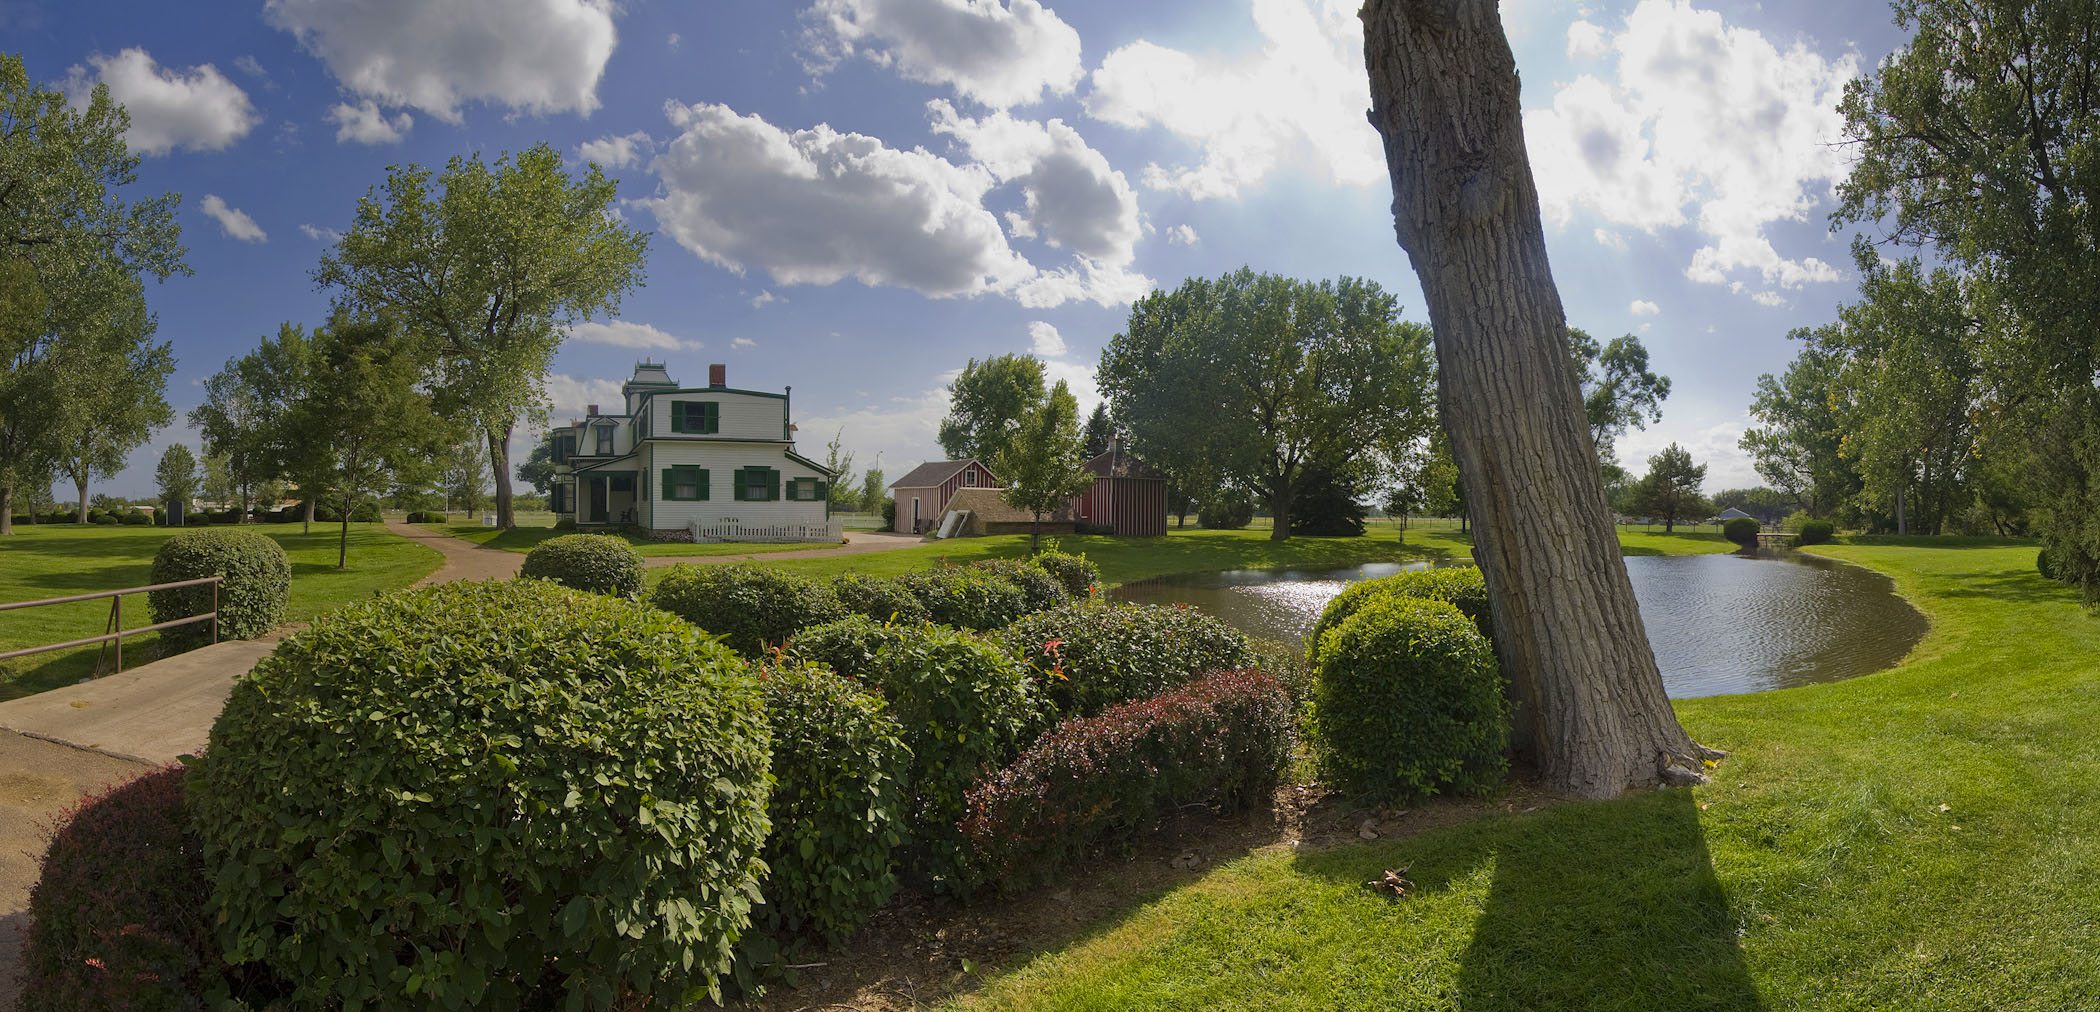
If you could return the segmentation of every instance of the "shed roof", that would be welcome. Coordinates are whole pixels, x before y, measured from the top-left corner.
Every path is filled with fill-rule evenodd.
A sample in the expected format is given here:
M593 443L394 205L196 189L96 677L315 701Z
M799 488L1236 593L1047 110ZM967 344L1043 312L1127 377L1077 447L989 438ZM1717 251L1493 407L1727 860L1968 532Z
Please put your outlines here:
M977 463L993 481L997 480L995 473L974 458L940 461L923 463L888 486L889 488L910 487L914 488L939 486L973 462Z
M1002 489L980 487L959 489L949 500L945 508L947 511L970 510L980 521L992 523L1024 523L1033 521L1035 517L1032 512L1011 507L1002 499ZM1067 503L1052 512L1045 513L1042 519L1046 522L1070 522L1075 518L1071 506Z

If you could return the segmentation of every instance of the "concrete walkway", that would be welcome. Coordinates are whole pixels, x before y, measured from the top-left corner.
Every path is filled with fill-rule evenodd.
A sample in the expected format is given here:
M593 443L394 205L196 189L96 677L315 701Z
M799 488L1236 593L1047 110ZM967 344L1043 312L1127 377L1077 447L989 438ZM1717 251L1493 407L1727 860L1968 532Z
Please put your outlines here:
M208 733L235 681L276 648L278 636L255 640L222 642L96 679L0 703L0 729L155 766L175 762L179 755L200 753L208 742Z

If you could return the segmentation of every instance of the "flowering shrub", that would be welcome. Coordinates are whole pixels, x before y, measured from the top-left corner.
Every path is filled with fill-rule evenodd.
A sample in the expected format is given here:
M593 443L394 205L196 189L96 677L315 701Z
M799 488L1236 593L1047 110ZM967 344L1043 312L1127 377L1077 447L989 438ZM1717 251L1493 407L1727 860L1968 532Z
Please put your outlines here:
M746 564L718 565L683 564L671 567L650 594L651 603L723 638L726 644L750 659L761 656L767 647L785 643L797 630L843 617L844 611L829 585L777 569Z
M628 597L639 592L643 584L643 558L622 538L599 534L559 535L542 543L528 553L520 571L521 576L549 579L578 590Z
M1021 617L997 635L1033 668L1044 691L1062 716L1091 716L1115 704L1151 696L1213 670L1243 667L1254 659L1245 636L1219 620L1187 606L1088 603L1070 605Z
M1019 759L972 787L961 829L972 845L967 888L1009 888L1036 880L1079 857L1096 850L1126 848L1167 814L1193 803L1229 811L1265 803L1290 755L1293 708L1282 686L1265 674L1245 669L1217 671L1152 698L1112 707L1097 716L1064 721L1038 739Z
M209 904L210 888L184 806L182 767L156 770L83 802L64 816L53 836L28 906L32 919L22 950L22 1008L60 1012L118 1009L155 1010L199 1009L221 975Z

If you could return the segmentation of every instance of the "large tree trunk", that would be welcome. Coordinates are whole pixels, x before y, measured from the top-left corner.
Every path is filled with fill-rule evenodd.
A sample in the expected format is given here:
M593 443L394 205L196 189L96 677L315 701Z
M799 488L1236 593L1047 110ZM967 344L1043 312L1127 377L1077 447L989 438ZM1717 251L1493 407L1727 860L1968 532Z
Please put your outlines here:
M508 442L510 437L510 427L506 426L500 434L491 431L487 437L494 476L497 525L500 530L514 528L513 495L509 472Z
M1474 524L1474 554L1485 576L1500 659L1518 697L1517 745L1550 790L1583 797L1609 797L1637 786L1700 779L1701 760L1718 754L1695 744L1674 717L1649 646L1606 506L1598 460L1568 357L1565 318L1548 266L1537 195L1523 143L1517 71L1493 0L1369 0L1362 14L1374 125L1381 133L1393 186L1396 233L1421 281L1435 334L1441 403Z
M89 501L87 473L83 471L75 476L74 482L77 490L77 523L84 524L88 523Z
M1272 532L1270 538L1273 541L1287 540L1291 535L1289 530L1292 501L1291 482L1289 478L1272 476L1269 483L1268 503L1272 517Z
M12 511L14 492L13 485L0 485L0 537L13 534Z

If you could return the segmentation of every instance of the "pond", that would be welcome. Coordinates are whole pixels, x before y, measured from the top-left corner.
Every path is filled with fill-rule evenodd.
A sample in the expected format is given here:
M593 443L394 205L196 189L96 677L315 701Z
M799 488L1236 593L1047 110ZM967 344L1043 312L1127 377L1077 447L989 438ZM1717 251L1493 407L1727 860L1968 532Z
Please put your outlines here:
M1686 697L1757 691L1844 679L1886 668L1900 660L1926 631L1926 619L1894 593L1890 580L1870 571L1815 555L1770 549L1753 557L1733 554L1633 557L1624 559L1669 696ZM1310 570L1244 570L1171 576L1127 584L1110 592L1112 598L1150 604L1189 603L1257 637L1298 644L1327 602L1348 583L1428 567L1429 563L1382 563L1344 569Z

